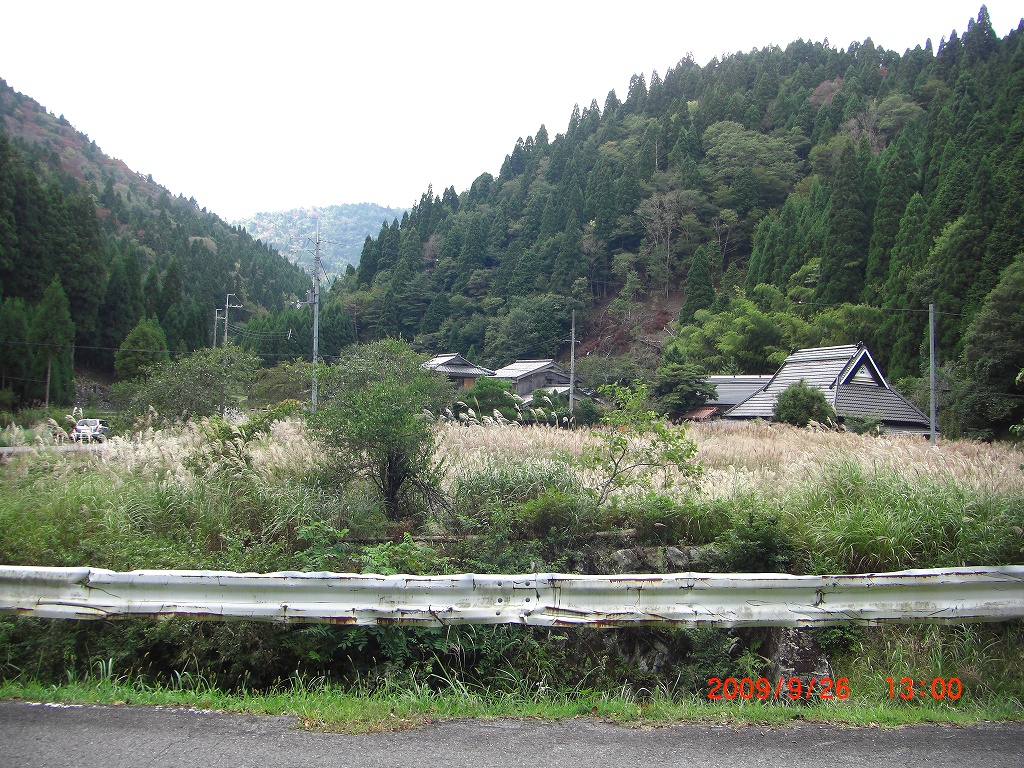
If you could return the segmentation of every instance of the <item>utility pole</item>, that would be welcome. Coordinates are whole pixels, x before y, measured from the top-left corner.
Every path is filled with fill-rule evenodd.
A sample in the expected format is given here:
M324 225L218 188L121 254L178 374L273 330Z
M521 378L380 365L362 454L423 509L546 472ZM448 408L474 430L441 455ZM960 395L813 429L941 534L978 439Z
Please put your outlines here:
M213 333L213 337L212 348L216 349L217 345L217 336L219 328L219 323L222 317L222 310L219 308L215 308L215 317Z
M227 294L224 311L224 337L223 346L226 348L228 344L228 312L230 308L242 308L242 304L231 304L231 299L233 298L238 299L234 294Z
M930 361L930 442L934 447L937 443L936 419L937 409L936 378L936 357L935 324L935 303L929 303L929 339Z
M320 258L320 248L321 240L318 221L317 226L315 243L313 285L312 300L314 312L313 335L313 365L311 399L311 407L314 414L317 408L318 384L316 367L318 359L319 325L319 296L321 263Z
M572 310L571 332L570 345L570 373L569 396L569 413L571 419L574 413L575 370L576 323L576 311Z
M312 283L312 290L306 292L306 300L297 302L296 307L304 305L312 305L314 313L313 322L312 358L313 366L311 396L311 411L316 412L318 401L318 383L316 367L318 361L319 333L319 309L320 275L322 268L320 257L320 246L323 241L320 235L318 223L314 241L314 261Z

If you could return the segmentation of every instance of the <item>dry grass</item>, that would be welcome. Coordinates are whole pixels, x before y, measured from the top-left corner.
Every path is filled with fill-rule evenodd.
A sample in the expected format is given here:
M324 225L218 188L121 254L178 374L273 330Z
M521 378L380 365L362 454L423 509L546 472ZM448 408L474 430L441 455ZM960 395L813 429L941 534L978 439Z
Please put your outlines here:
M701 491L714 499L753 489L772 489L781 494L814 481L838 464L855 463L867 477L881 473L898 475L910 481L948 482L989 493L1018 493L1024 491L1024 472L1020 469L1024 456L1018 447L1008 444L941 440L935 448L922 438L893 436L881 437L811 430L759 422L720 422L694 425L689 433L699 446L698 458L706 471L700 483ZM446 425L441 430L441 452L452 467L477 468L492 460L527 461L550 460L553 456L578 457L592 433L583 430L570 432L549 427L465 427ZM584 475L584 481L593 488L592 479Z
M192 475L186 465L189 457L197 454L209 440L202 423L189 423L182 426L146 430L110 438L102 452L97 455L97 469L115 474L126 472L148 478L166 480L174 478L184 481ZM300 476L315 467L317 452L306 436L304 424L298 421L281 421L273 424L269 438L252 441L247 447L254 469L267 477Z
M699 446L698 458L704 470L698 489L708 498L721 498L754 490L779 496L806 487L838 465L856 465L864 476L895 475L913 483L948 483L987 494L1016 494L1024 492L1024 456L1019 447L1006 443L941 440L935 448L924 439L912 437L879 437L812 430L755 422L715 422L690 426L689 433ZM596 441L596 433L586 430L568 431L545 426L463 426L445 422L439 426L438 454L451 478L504 462L544 463L580 459L585 446ZM165 481L187 482L191 476L185 460L199 450L206 439L200 426L190 425L179 428L146 431L111 439L97 461L99 472L124 472ZM252 442L248 447L254 469L268 479L304 475L315 469L319 455L300 421L276 422L269 438ZM670 472L664 472L652 479L658 487L689 488ZM596 488L602 478L592 470L579 470L586 486Z

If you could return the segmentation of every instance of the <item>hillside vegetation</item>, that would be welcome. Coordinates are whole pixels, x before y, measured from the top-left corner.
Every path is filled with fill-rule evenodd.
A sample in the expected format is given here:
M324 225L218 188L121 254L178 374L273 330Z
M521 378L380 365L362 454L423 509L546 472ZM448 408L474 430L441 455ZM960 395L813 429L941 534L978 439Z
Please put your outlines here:
M634 75L624 100L614 92L571 114L566 131L551 135L545 126L515 144L496 177L485 172L465 191L427 189L416 204L363 242L356 270L349 261L322 307L322 354L332 360L349 343L401 337L425 352L457 351L490 368L521 358L564 356L572 311L581 319L580 372L589 387L667 374L655 389L670 387L673 373L771 373L793 347L865 342L890 379L912 398L923 396L928 304L937 305L941 427L946 435L998 436L1024 415L1024 398L1014 379L1024 365L1024 233L1024 71L1023 28L997 38L984 7L962 33L900 53L879 48L869 39L842 49L809 40L732 55L701 64L686 57L664 74ZM0 287L4 314L0 388L9 404L43 399L47 379L53 400L69 399L72 340L75 361L113 369L115 352L143 317L155 317L171 350L192 350L210 342L212 310L230 293L244 306L232 311L232 332L267 365L308 355L312 312L289 306L308 289L308 279L274 250L112 160L65 121L4 85L0 89ZM259 230L294 253L306 234L275 218ZM329 217L348 227L352 213L341 206Z
M0 79L0 389L0 407L43 401L47 366L51 369L50 400L70 404L73 396L73 366L90 365L113 373L115 352L144 317L158 321L167 349L187 352L211 344L215 307L223 307L227 294L235 294L233 319L241 323L251 314L280 309L308 289L309 278L272 249L182 197L172 198L166 189L103 154L95 143L28 97L13 91Z
M842 49L804 40L699 63L686 57L664 74L634 75L624 100L614 93L572 113L565 131L553 135L545 126L515 144L496 177L483 173L466 192L427 190L407 215L386 225L363 248L358 270L333 286L332 296L356 322L359 342L399 335L430 351L460 351L479 363L497 368L513 359L564 355L572 309L587 319L580 366L590 385L654 374L664 353L713 373L772 373L792 348L865 341L890 378L913 396L927 361L927 306L934 302L939 313L938 352L942 370L941 422L946 434L996 432L1020 417L1024 401L1013 380L1024 365L1022 302L1024 234L1024 28L998 39L983 8L963 33L900 53L864 41Z

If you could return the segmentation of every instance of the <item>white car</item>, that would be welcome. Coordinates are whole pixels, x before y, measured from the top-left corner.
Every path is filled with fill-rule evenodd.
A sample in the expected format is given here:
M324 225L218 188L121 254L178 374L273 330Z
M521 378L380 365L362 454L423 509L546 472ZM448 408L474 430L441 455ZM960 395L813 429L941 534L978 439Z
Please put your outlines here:
M79 442L104 442L111 433L111 429L108 424L104 419L91 418L83 418L78 420L72 434L72 439Z

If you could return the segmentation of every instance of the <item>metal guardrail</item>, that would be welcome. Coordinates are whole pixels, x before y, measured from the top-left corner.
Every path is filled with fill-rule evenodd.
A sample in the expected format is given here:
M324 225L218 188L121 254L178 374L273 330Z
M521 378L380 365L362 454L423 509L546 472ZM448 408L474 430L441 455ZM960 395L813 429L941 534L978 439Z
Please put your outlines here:
M446 625L514 623L539 626L587 625L605 627L651 624L738 626L798 626L881 622L924 623L998 621L1024 617L1024 566L913 570L882 574L811 576L772 574L563 575L559 574L425 576L306 573L245 574L204 571L140 571L121 573L101 569L0 566L0 613L62 619L109 619L137 616L372 625L442 626Z

